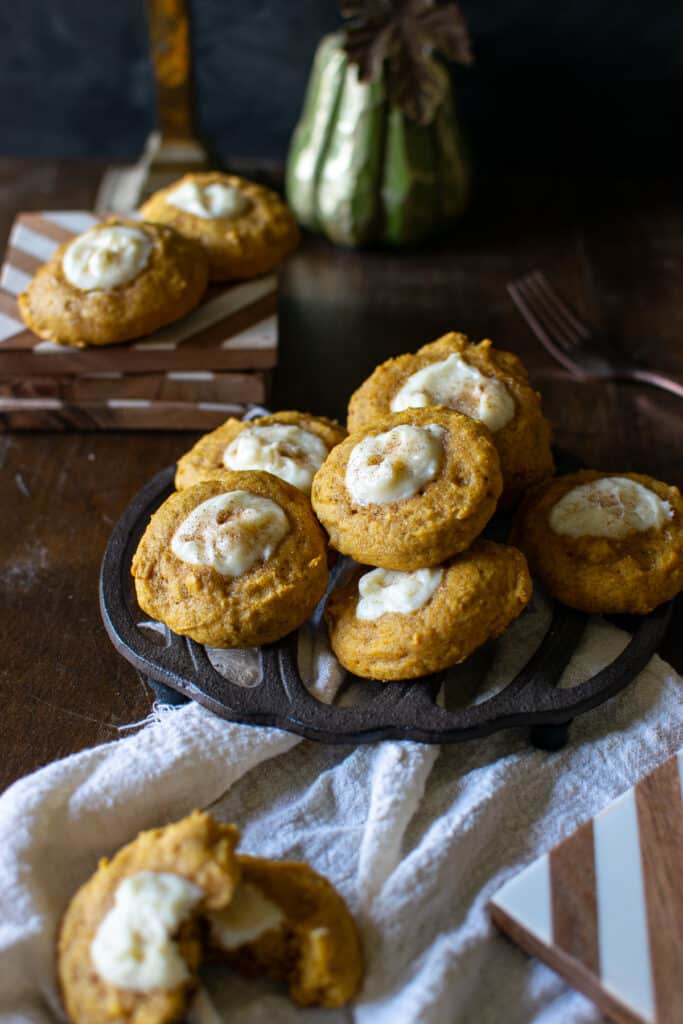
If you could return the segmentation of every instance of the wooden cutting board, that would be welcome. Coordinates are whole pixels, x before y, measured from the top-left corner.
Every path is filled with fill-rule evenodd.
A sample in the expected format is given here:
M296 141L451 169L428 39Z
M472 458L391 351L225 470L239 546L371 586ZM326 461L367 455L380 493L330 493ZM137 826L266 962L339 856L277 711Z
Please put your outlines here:
M242 283L210 286L198 308L182 319L143 338L116 345L79 349L42 340L25 327L18 313L17 297L26 287L38 268L48 260L56 248L103 219L87 211L46 211L19 214L14 223L0 274L0 373L36 376L117 371L136 374L173 370L261 370L273 367L277 361L277 275L269 274Z
M609 1018L622 1024L681 1024L683 1020L683 749L621 796L557 847L535 861L502 888L488 907L494 923L526 951L540 958L598 1005Z

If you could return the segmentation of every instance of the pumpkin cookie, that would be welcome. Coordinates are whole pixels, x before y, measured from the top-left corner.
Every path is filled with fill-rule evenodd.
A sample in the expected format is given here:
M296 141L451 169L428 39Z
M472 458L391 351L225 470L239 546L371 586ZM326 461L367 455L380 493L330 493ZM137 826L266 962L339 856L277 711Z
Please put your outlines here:
M211 646L225 648L251 646L273 642L295 629L310 616L325 590L328 578L325 539L305 494L267 472L224 472L171 495L153 516L133 557L132 569L139 606L153 618L166 623L174 632Z
M648 613L660 604L672 598L683 589L683 500L677 488L640 474L610 474L587 470L555 478L533 489L523 501L513 526L512 539L527 555L531 569L551 594L567 605L591 613Z
M457 410L486 425L491 431L499 453L504 482L503 500L507 503L514 501L528 486L549 476L553 471L550 424L542 414L540 396L529 384L527 371L519 359L511 353L496 349L486 340L477 345L469 344L466 335L452 332L410 354L402 355L381 364L351 397L348 410L348 429L353 433L390 413L410 408L440 405Z
M330 883L305 863L269 860L240 855L241 881L229 906L208 916L211 942L230 963L245 974L265 974L288 985L291 998L299 1006L338 1007L350 1002L361 984L363 968L360 940L354 921L341 897Z
M354 433L333 449L314 479L311 497L316 514L327 530L334 548L364 564L405 571L437 565L469 546L493 514L502 486L499 458L487 428L464 415L444 408L411 409L376 421L372 426Z
M233 826L217 824L208 814L197 811L176 824L141 834L110 861L102 860L92 878L75 894L65 913L58 936L58 977L65 1009L73 1024L109 1024L113 1021L161 1024L181 1019L194 991L201 952L196 920L200 911L218 911L231 900L240 873L234 849L239 835Z
M177 182L151 196L141 208L142 216L151 221L171 225L184 235L201 243L209 258L209 274L212 281L248 279L275 269L297 245L300 237L298 226L287 206L274 191L240 177L215 172L186 175Z
M521 612L531 597L532 585L524 555L514 547L478 540L472 547L441 566L418 569L409 573L360 569L328 598L325 613L333 651L343 666L356 675L370 679L395 680L414 678L438 671L464 660L478 647L500 634Z
M179 460L175 480L176 489L180 490L225 469L238 470L258 470L270 472L308 494L315 474L333 447L346 437L346 431L335 421L294 411L284 411L246 421L231 418L215 430L205 435Z
M57 343L79 347L116 343L141 337L184 316L197 305L207 286L208 268L206 256L197 244L168 227L138 221L110 218L57 249L46 265L40 268L18 301L21 315L28 327L38 336Z

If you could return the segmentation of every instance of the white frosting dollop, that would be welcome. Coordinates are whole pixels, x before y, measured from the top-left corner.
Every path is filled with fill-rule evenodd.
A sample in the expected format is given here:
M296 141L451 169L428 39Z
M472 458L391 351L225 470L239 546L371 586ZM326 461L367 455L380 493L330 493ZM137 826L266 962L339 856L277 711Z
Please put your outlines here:
M224 465L231 470L259 470L269 472L307 493L311 490L313 477L327 457L328 449L322 440L314 434L296 425L273 424L263 426L255 425L244 429L226 448L223 458Z
M69 244L62 258L62 268L65 276L72 285L84 291L111 289L132 280L146 267L152 250L152 241L143 229L122 225L105 225L90 229Z
M278 927L284 922L285 916L280 908L265 896L259 887L251 883L243 881L238 884L231 901L224 909L207 915L213 938L222 949L231 950L253 941L266 932Z
M483 375L477 368L467 363L459 353L455 353L443 360L429 365L411 375L391 401L391 411L398 412L410 408L420 408L440 405L459 411L478 421L482 422L493 432L501 430L515 415L515 403L505 384L496 378Z
M402 424L382 433L364 438L352 449L345 476L345 485L353 501L358 505L380 504L407 499L414 495L439 472L443 459L442 437L444 433L443 428L431 424L425 427Z
M389 612L407 614L422 608L431 598L443 578L443 568L438 567L420 569L410 572L403 572L376 568L361 577L358 584L359 598L356 608L356 618L367 621L374 621Z
M203 184L187 179L167 194L165 202L178 209L204 219L232 219L240 216L252 207L251 200L238 188L218 182Z
M203 890L175 873L142 871L121 880L114 894L114 904L102 920L91 943L90 954L95 970L104 981L119 988L146 991L156 988L169 989L180 985L190 977L189 970L172 936L202 897Z
M248 571L256 562L269 560L282 538L289 532L289 523L285 512L275 501L241 490L235 490L204 501L191 512L177 529L172 539L171 548L176 557L192 565L211 567L223 575L237 577Z
M633 480L619 476L603 478L572 488L552 508L549 515L549 525L555 533L575 538L587 536L621 539L633 532L639 532L660 527L674 515L671 505L648 488Z

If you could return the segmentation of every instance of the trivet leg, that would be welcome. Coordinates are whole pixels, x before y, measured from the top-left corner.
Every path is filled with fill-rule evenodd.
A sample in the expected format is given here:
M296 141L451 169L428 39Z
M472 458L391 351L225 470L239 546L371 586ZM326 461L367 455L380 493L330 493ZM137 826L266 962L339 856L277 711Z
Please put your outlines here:
M147 683L153 691L157 702L162 704L175 706L184 704L189 702L189 698L164 684L151 678L147 677Z
M572 720L571 719L566 722L551 724L538 724L533 726L530 731L530 741L533 746L539 749L550 751L558 750L565 746L569 738L569 732Z

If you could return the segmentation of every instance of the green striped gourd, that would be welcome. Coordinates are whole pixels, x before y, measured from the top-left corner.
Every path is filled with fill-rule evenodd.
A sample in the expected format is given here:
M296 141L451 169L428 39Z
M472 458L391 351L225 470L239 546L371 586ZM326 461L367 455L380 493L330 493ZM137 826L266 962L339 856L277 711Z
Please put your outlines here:
M369 83L359 82L356 65L349 62L343 48L342 32L324 36L317 50L302 114L294 133L288 158L286 187L288 202L301 224L341 245L356 246L379 242L400 245L416 242L446 229L460 217L468 200L470 169L450 87L431 124L422 127L386 101L381 77Z

